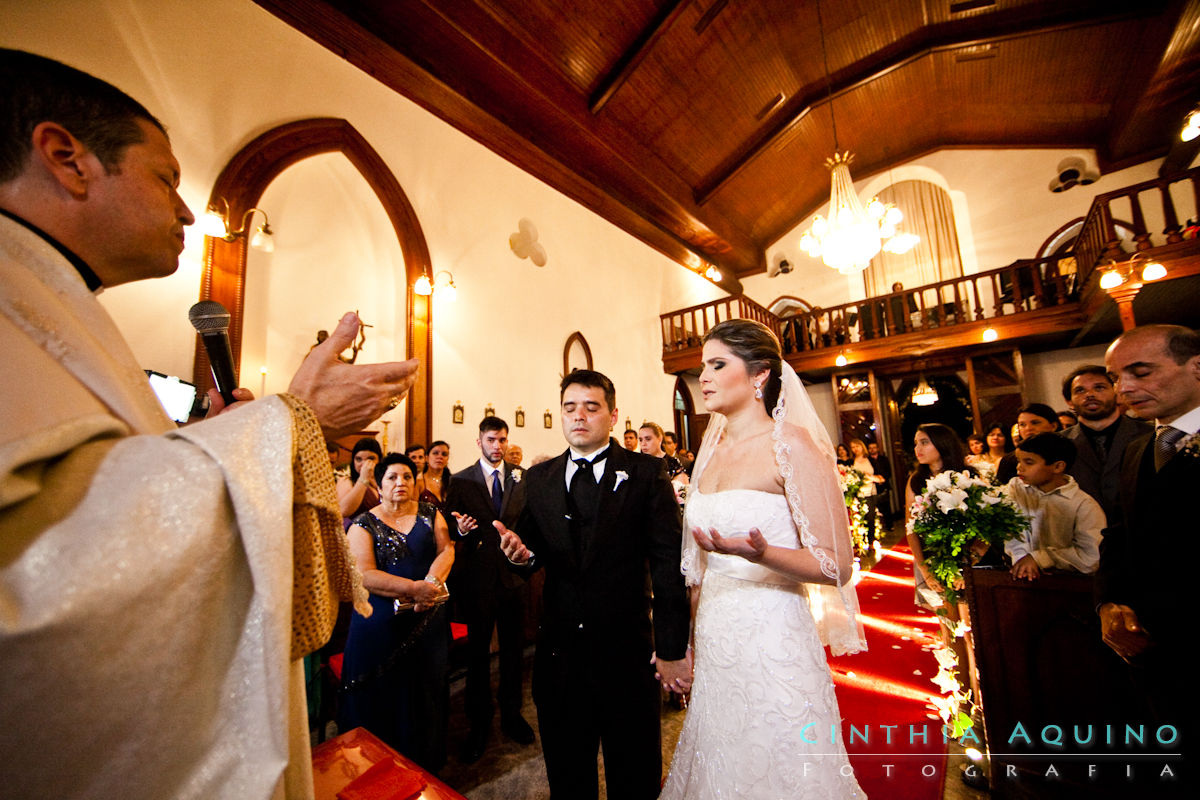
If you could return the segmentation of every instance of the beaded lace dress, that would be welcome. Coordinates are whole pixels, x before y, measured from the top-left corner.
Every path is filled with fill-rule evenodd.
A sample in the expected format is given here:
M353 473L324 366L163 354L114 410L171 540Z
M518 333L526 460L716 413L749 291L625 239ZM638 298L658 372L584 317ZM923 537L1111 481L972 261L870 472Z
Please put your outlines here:
M695 623L695 668L692 697L661 800L775 800L779 798L865 798L852 774L842 740L840 716L824 649L826 643L836 655L866 649L853 585L829 586L805 584L737 556L705 552L694 547L686 534L682 568L690 585L703 585ZM849 547L844 506L833 474L834 454L794 372L784 364L784 391L775 410L774 450L785 494L738 488L707 494L699 491L699 477L722 433L723 419L711 421L688 500L685 530L713 528L724 535L741 535L757 527L771 546L811 549L827 576L835 577L839 548Z

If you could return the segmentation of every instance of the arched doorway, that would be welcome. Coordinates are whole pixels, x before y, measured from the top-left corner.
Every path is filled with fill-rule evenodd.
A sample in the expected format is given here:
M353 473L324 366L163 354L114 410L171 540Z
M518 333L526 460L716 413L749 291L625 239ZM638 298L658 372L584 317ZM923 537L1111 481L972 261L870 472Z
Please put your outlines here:
M428 298L414 293L410 287L419 275L432 273L428 248L415 210L383 159L345 119L317 118L281 125L254 139L236 154L218 176L209 199L209 208L221 207L221 199L228 203L230 221L240 221L245 211L255 206L268 186L283 170L308 157L335 151L344 155L367 182L387 214L403 252L406 275L406 352L421 361L421 370L407 400L406 431L410 440L427 441L432 427L432 362L431 305ZM230 311L231 319L229 334L235 369L239 371L244 316L247 243L245 236L231 242L206 237L200 299L218 300ZM197 336L192 379L202 391L212 385L207 355Z

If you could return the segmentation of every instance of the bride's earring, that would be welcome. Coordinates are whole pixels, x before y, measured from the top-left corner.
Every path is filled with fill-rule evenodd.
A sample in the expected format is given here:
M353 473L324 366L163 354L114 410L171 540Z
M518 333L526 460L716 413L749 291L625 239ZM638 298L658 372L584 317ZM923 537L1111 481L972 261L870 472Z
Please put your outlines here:
M761 383L755 383L755 394L754 396L756 400L763 400L763 394L761 386Z

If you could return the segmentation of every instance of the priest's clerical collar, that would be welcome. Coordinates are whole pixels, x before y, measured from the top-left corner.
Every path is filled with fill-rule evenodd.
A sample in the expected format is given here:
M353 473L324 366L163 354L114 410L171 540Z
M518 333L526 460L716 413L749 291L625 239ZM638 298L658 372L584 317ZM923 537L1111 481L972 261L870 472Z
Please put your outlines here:
M102 288L102 282L98 276L83 259L53 237L33 224L6 209L0 208L0 214L24 226L42 238L68 260L84 281L89 291L95 292Z

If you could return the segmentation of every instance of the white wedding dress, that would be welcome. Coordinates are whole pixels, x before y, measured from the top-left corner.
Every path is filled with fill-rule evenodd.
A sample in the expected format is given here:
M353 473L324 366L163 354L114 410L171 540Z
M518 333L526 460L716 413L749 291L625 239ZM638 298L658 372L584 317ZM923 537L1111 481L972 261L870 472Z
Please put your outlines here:
M794 800L798 798L865 798L851 771L841 736L841 722L829 668L809 604L807 587L771 570L736 556L708 553L695 625L695 670L691 701L660 800ZM770 544L793 549L800 547L795 526L784 495L740 488L706 495L693 487L688 504L685 531L697 526L730 536L757 527Z

